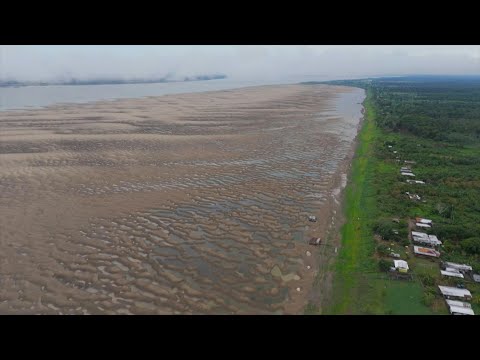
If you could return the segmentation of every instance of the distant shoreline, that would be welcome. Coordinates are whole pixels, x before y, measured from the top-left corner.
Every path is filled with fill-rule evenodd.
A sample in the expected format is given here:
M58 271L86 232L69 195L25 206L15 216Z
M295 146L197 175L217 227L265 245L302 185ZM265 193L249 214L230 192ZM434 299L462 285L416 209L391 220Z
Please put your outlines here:
M131 84L142 84L165 83L184 82L203 81L212 80L227 79L226 75L216 74L218 75L202 75L190 77L185 77L181 80L172 80L167 78L155 79L133 79L129 80L115 79L98 79L84 80L72 79L67 81L49 82L22 82L13 80L9 81L0 81L0 87L4 88L34 86L51 86L74 85L108 85Z

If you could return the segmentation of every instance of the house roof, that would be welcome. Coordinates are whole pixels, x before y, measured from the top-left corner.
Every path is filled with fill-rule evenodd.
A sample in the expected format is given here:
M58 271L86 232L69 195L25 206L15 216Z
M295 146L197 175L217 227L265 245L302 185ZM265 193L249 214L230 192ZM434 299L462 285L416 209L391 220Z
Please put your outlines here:
M417 254L435 257L439 257L441 253L433 249L429 248L422 247L418 246L414 246L414 252Z
M394 264L395 268L403 268L408 270L409 269L408 264L406 261L402 260L394 260Z
M412 180L408 179L407 181L406 179L407 183L423 184L425 184L425 183L424 181L416 180Z
M460 307L454 306L450 306L450 311L452 314L471 315L475 315L474 311L470 308Z
M432 220L419 217L417 217L416 220L418 222L426 224L432 224Z
M465 264L461 264L449 262L445 262L445 265L448 267L455 268L461 270L467 271L471 271L473 270L471 266Z
M462 301L446 299L446 301L449 306L453 306L462 307L471 308L471 305L467 302L462 302Z
M428 238L428 234L422 232L412 231L411 234L412 232L412 236L427 238Z
M418 237L414 236L413 239L416 242L423 243L429 245L437 246L442 244L442 242L437 239L428 238Z
M428 235L428 236L430 240L439 242L439 240L436 235Z
M439 245L443 243L435 236L437 235L429 235L425 233L413 231L411 232L412 234L413 240L417 242L421 242L434 245Z
M431 225L424 223L417 222L416 225L417 227L430 228L431 228Z
M469 290L465 289L461 289L453 287L441 286L439 285L438 287L443 295L454 296L459 297L463 297L467 296L471 297L471 294Z
M441 270L441 274L447 276L455 277L464 278L463 274L462 274L458 272L454 272L443 270Z

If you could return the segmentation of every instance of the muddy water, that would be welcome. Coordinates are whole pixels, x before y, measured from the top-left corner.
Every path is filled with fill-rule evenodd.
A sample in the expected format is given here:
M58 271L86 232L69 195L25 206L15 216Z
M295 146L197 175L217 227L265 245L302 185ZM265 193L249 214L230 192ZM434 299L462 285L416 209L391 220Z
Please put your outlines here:
M313 231L320 236L326 228L347 156L351 150L361 114L362 90L342 87L285 85L88 104L50 107L45 109L0 114L0 313L62 314L245 314L300 313L305 303L317 263L306 241ZM309 223L307 217L312 214L320 218L318 223Z

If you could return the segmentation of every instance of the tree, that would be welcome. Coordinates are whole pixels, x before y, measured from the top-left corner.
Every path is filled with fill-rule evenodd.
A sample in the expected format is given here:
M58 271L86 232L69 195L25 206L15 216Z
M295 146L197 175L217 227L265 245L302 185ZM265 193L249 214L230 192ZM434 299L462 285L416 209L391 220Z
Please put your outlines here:
M391 220L379 220L374 226L374 231L379 235L385 240L390 240L397 241L401 240L401 236L399 231L398 228L399 228L398 224L393 223ZM395 231L399 233L397 235Z

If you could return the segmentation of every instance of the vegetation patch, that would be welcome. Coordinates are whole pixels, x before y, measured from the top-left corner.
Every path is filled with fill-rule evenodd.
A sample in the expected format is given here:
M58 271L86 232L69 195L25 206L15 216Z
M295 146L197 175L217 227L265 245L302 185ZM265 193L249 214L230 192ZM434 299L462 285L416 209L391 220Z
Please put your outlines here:
M413 254L409 234L409 222L418 217L433 219L434 227L423 231L435 235L444 243L439 249L442 260L470 264L476 274L480 272L480 80L476 78L437 78L407 77L328 82L333 84L362 87L368 92L364 103L365 119L359 135L359 143L346 190L345 207L346 223L342 230L342 244L336 264L334 284L334 296L329 312L339 314L411 314L448 313L445 302L438 291L438 285L457 286L460 280L442 277L438 260L417 258ZM393 253L408 261L410 273L414 275L410 281L389 279L389 267L393 265ZM480 284L466 278L463 284L473 293L472 308L479 314ZM399 172L402 166L410 167L415 176L411 178L425 182L421 184L406 183L408 178Z

